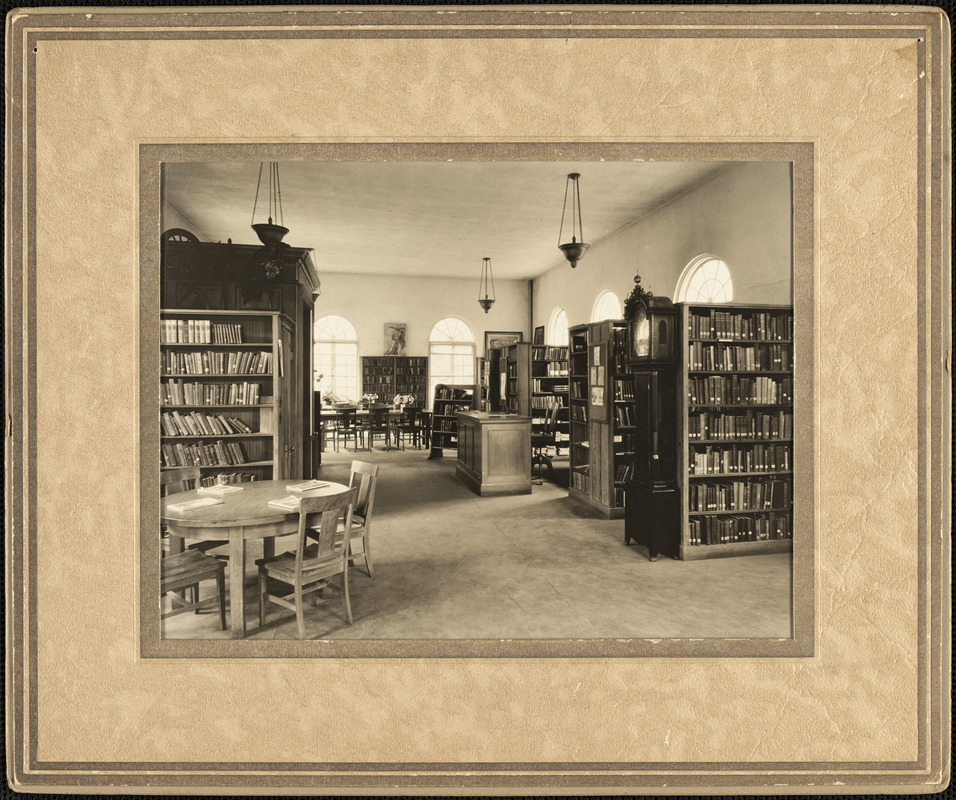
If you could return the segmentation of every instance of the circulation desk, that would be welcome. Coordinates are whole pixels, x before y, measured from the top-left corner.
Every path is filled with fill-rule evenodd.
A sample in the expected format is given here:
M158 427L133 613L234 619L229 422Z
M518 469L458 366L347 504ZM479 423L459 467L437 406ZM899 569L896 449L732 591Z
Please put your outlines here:
M458 435L458 448L457 475L468 487L481 496L523 494L531 493L531 418L526 416L476 411L461 411L457 413Z

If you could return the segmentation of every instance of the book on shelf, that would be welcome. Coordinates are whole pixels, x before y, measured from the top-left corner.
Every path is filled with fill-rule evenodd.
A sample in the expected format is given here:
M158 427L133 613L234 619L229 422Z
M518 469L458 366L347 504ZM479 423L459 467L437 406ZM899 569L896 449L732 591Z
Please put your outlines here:
M178 513L186 512L200 509L223 503L222 497L202 497L178 503L166 505L166 510Z
M281 499L268 501L269 505L288 511L298 511L300 504L300 498L290 495Z
M313 480L295 484L288 484L286 487L288 491L305 492L317 489L328 487L330 483L313 479Z

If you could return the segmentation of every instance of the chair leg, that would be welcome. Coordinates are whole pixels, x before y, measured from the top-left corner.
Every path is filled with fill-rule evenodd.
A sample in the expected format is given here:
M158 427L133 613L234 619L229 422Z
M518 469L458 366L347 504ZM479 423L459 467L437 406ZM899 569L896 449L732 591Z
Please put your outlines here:
M225 595L225 571L221 569L216 578L220 621L221 625L221 630L226 630Z
M348 576L348 566L346 565L342 575L342 582L343 594L347 620L349 624L352 624L353 620L350 602Z
M304 613L302 587L299 585L294 588L295 602L295 610L296 616L298 637L300 640L305 638Z
M259 611L259 624L261 628L264 624L265 617L266 591L266 582L265 575L261 568L260 568L258 576Z
M368 537L364 536L362 540L363 542L363 549L366 566L369 577L373 576L373 570L370 557L370 543Z

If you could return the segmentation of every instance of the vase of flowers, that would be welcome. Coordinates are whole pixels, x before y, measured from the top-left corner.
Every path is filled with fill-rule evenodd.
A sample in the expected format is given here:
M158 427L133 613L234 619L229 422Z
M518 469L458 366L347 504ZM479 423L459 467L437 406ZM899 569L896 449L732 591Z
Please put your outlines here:
M403 411L405 406L414 404L415 400L414 395L408 394L396 394L393 398L393 407Z

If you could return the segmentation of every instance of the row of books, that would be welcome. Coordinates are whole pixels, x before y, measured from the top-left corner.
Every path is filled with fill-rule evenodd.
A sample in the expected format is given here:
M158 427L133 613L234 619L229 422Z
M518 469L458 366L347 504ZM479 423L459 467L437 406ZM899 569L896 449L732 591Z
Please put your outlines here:
M163 319L161 323L160 339L162 343L170 344L177 343L201 344L205 343L222 344L243 344L243 333L241 324L225 323L213 323L208 319Z
M571 399L587 399L587 382L582 379L573 379L569 386Z
M692 312L689 316L689 334L691 338L735 340L793 340L793 314L780 312L749 311L740 309L729 311L712 309L707 312Z
M257 477L254 473L246 472L219 472L205 475L200 478L200 486L205 487L211 487L221 485L233 485L241 483L257 481Z
M395 369L396 376L401 377L427 377L427 367L405 367L397 366Z
M260 384L251 382L220 384L197 382L185 382L173 379L161 382L160 402L164 405L254 405L259 403L260 393Z
M614 477L615 482L625 482L631 479L633 475L633 464L623 463L616 465Z
M363 363L379 366L389 366L387 367L398 366L399 361L414 366L420 366L427 365L427 357L393 356L363 356Z
M375 367L363 366L363 379L375 378L380 382L391 382L394 371L391 367Z
M619 401L633 401L636 399L633 382L629 379L625 378L615 378L614 383L614 400Z
M589 478L586 467L571 471L570 475L571 487L577 490L585 493L589 491Z
M792 509L791 482L782 480L772 480L746 481L735 480L719 483L694 482L688 485L688 510L692 513L701 513L723 511L736 511L787 510Z
M689 454L689 475L707 475L762 472L790 471L792 463L791 447L786 444L759 444L726 447L693 445Z
M612 446L616 457L620 457L626 455L633 455L636 445L638 436L634 433L623 433L617 432L612 438Z
M254 432L250 427L240 420L235 418L228 418L223 415L209 415L198 412L184 413L177 411L161 413L161 427L164 435L169 436L213 435L245 434Z
M688 437L691 441L698 440L772 439L793 439L793 415L791 411L780 411L752 411L728 413L692 412L687 416Z
M583 422L588 422L588 414L587 405L575 404L570 406L570 417L572 421Z
M564 396L557 394L540 394L531 396L531 409L547 409L554 405L561 407L565 407Z
M538 378L532 378L532 391L536 393L565 394L569 392L569 384L566 382L554 382L550 379Z
M239 442L218 440L210 443L199 442L186 444L182 443L168 444L161 444L161 450L164 467L210 466L232 466L246 463L247 459Z
M454 389L444 386L440 388L436 388L435 399L438 400L467 400L470 404L471 398L471 393L472 392L460 389Z
M791 346L782 344L731 345L706 343L699 341L689 342L688 351L688 365L690 370L719 371L759 371L780 370L789 371L791 367Z
M729 543L792 539L792 524L789 516L784 514L773 514L766 516L702 517L689 520L689 544L694 545L716 545Z
M636 407L632 405L615 405L613 409L615 422L618 427L633 427L636 423L637 418Z
M745 405L752 404L775 405L788 405L792 403L793 382L791 378L775 378L760 376L754 378L734 375L732 376L713 376L692 378L688 379L688 397L691 404L728 405Z
M167 374L216 375L229 374L270 374L272 370L272 353L265 351L219 352L215 351L195 352L184 352L164 351L161 355L162 373Z
M568 358L568 352L569 348L566 346L533 346L531 354L532 360L541 361L566 361Z

